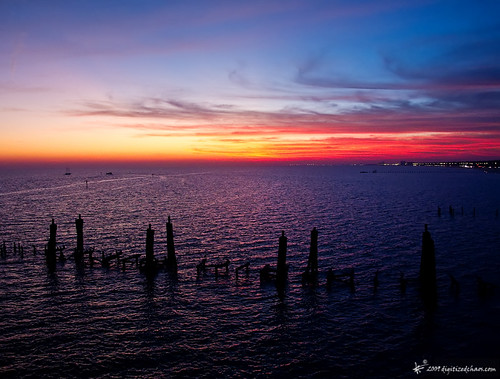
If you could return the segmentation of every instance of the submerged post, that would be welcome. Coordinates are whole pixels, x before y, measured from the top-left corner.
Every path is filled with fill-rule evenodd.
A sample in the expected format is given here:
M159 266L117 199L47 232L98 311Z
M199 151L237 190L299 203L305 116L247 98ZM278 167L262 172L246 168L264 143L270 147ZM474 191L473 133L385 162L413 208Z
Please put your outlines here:
M146 232L146 269L150 269L153 268L154 264L154 231L151 227L150 223L149 226Z
M287 275L288 269L286 262L287 244L287 238L282 230L282 234L279 239L279 243L278 258L276 274L276 284L280 286L284 285L287 279Z
M171 221L170 216L168 216L168 220L166 224L167 238L167 267L171 270L175 272L177 272L177 262L175 253L175 249L173 235L173 227Z
M429 304L435 303L437 299L436 265L435 260L435 253L434 242L429 231L426 223L422 238L422 249L421 256L420 273L419 277L421 294L425 302Z
M78 219L75 219L75 222L77 234L77 244L75 252L75 260L77 261L81 261L83 257L84 250L83 233L83 219L81 218L81 214L79 214Z

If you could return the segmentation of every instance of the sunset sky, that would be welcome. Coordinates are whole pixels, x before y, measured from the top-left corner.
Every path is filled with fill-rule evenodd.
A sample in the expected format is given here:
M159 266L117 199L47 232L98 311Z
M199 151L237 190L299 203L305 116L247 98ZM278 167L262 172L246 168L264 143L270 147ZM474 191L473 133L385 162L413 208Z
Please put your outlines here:
M1 0L0 5L0 162L7 164L26 161L55 162L97 161L270 160L353 162L500 158L500 1L423 0L363 1L236 1L141 1L123 0L89 1Z

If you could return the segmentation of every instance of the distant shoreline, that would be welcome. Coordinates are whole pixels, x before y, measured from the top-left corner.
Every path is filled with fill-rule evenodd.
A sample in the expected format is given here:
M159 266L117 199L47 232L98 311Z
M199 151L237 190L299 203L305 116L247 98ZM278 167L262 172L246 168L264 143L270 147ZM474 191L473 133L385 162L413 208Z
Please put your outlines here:
M487 161L483 160L481 161L452 161L430 162L412 162L402 161L397 165L402 166L414 166L412 167L421 166L444 167L474 168L485 169L500 169L500 160L489 160Z

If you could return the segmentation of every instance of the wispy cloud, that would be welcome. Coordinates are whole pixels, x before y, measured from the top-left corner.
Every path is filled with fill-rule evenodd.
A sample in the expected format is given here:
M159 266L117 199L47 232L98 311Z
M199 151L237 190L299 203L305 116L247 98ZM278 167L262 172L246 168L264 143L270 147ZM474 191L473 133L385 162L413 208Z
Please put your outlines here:
M464 108L459 111L449 112L449 108L418 104L413 104L409 101L378 100L379 105L370 105L334 113L323 113L305 108L287 108L272 112L247 110L225 104L201 104L168 99L149 98L132 104L118 104L110 102L87 102L82 109L70 111L70 115L79 117L98 116L109 119L108 123L116 125L116 117L125 121L117 127L135 128L139 132L156 131L177 132L187 134L199 134L204 132L210 135L226 135L243 134L247 135L292 134L377 133L404 133L420 131L473 132L487 132L495 129L500 121L500 115L490 106L484 107L482 112L477 112L477 107ZM494 103L498 95L492 95L490 102Z

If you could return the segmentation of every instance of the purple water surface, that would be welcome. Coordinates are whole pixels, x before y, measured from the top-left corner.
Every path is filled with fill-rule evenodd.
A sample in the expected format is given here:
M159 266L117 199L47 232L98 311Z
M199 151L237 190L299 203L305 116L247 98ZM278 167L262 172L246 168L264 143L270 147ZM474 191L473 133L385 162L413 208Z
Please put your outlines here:
M500 302L498 291L484 298L477 295L476 275L500 287L500 220L495 213L500 207L500 175L471 170L440 168L376 167L377 173L360 174L360 167L296 166L288 167L213 167L113 170L113 176L82 168L68 175L54 169L4 173L0 179L0 243L4 240L9 254L0 260L0 376L7 377L260 377L269 375L299 377L412 377L415 362L426 361L437 364L451 360L466 363L490 362L499 356ZM122 250L125 256L145 252L146 229L150 223L155 231L155 255L166 256L166 220L170 214L173 223L179 271L177 281L165 271L150 279L134 268L88 266L78 269L73 261L58 263L55 272L48 272L42 252L48 238L51 218L58 224L57 242L69 251L76 246L75 218L82 214L86 247L94 247L98 256ZM434 312L424 310L417 287L422 231L427 223L436 247L439 305ZM275 265L281 231L288 236L289 283L282 297L273 285L260 285L258 270L265 264ZM310 231L315 226L319 232L319 286L303 286L299 276L307 265ZM212 272L197 278L196 266L204 256L211 263L231 260L229 278L215 278ZM355 292L340 283L326 287L327 269L355 269ZM250 276L235 278L234 267L250 261ZM459 296L451 295L449 273L461 283ZM402 295L399 286L400 271L409 279L407 291ZM22 243L25 255L13 254L13 243ZM373 276L379 270L379 290L373 290ZM455 209L453 217L448 211L450 205Z

